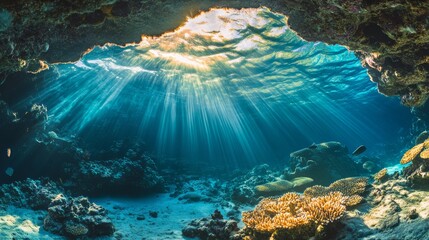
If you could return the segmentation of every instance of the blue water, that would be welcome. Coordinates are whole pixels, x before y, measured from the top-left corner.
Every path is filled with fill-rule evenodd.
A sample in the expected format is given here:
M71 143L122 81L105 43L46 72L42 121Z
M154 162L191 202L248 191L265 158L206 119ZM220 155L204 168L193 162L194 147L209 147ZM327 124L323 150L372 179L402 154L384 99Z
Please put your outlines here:
M282 162L288 159L289 153L309 145L314 142L339 141L347 145L350 150L364 143L371 153L380 142L387 144L397 139L410 125L410 110L400 105L397 99L383 96L377 92L376 85L370 81L355 55L342 46L304 41L288 28L285 16L273 13L266 9L248 9L244 10L214 10L190 20L176 31L157 37L143 37L141 42L123 47L112 45L96 47L78 62L51 66L50 71L55 71L59 75L43 80L36 92L16 106L22 106L31 102L42 103L48 107L50 116L48 127L61 136L77 135L90 146L100 148L110 146L113 141L123 139L144 142L148 151L159 158L170 158L232 167L265 162Z

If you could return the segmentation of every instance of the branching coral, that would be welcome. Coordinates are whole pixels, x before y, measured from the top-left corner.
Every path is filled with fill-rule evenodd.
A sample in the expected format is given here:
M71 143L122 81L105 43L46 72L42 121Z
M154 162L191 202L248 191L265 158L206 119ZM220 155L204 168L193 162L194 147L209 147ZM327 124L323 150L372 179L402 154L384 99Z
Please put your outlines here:
M332 192L325 196L314 198L306 198L307 203L304 206L304 211L308 214L307 217L310 221L312 221L318 225L326 225L337 220L342 216L346 209L345 203L347 199L343 195L342 193L338 192Z
M284 238L286 236L290 239L298 239L307 238L315 235L320 228L339 219L344 213L346 209L345 205L347 198L340 192L331 192L323 196L319 196L314 198L302 196L296 193L287 193L279 198L265 198L257 205L253 211L243 212L242 219L247 227L272 239Z

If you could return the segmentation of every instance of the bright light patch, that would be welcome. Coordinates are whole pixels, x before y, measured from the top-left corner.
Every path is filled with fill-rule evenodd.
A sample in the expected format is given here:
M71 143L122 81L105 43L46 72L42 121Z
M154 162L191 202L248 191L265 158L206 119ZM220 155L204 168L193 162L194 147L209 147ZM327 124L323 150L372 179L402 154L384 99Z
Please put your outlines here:
M95 48L76 63L56 66L60 78L49 80L32 100L47 105L52 116L50 126L62 135L77 135L90 142L107 142L126 138L147 142L151 151L159 156L191 159L197 163L217 162L229 167L245 163L263 162L271 159L284 159L291 152L313 142L335 140L360 143L379 139L377 128L379 124L361 116L361 112L365 111L370 114L381 109L371 104L378 95L357 58L343 47L305 42L287 27L286 17L263 8L242 10L214 9L187 21L184 25L175 31L156 37L143 36L141 42L123 47L111 45ZM367 108L357 110L363 101L368 103ZM357 91L361 94L349 94Z

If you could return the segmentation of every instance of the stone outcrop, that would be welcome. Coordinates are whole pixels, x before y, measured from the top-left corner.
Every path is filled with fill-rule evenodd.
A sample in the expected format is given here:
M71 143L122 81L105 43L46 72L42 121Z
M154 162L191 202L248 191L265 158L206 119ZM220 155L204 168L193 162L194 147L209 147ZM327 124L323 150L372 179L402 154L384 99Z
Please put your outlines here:
M215 211L210 218L205 218L192 220L182 231L183 236L192 238L196 238L204 240L224 240L241 239L237 234L238 230L239 230L237 221L233 220L225 220L219 210L215 210Z
M22 181L18 181L10 184L4 184L0 186L0 204L7 205L11 205L22 208L28 208L38 210L43 210L47 209L51 201L59 194L65 191L54 182L46 179L39 180L27 179Z
M326 143L315 144L310 147L299 150L290 154L290 159L288 163L289 168L284 174L286 179L292 179L298 177L309 177L313 179L315 184L328 185L338 179L357 176L365 174L365 172L363 168L355 162L351 158L348 154L348 150L345 146L338 142L324 142Z
M234 203L241 204L250 204L248 203L256 204L259 197L255 188L256 186L270 182L275 181L280 174L276 173L270 169L270 166L266 164L261 165L257 166L245 174L237 177L231 180L229 186L230 186L228 190L231 199Z
M93 237L111 235L114 233L115 229L110 218L107 217L107 210L100 206L90 202L87 198L84 197L68 198L61 194L54 199L53 199L49 206L47 215L44 220L44 228L48 231L73 238L80 237Z
M33 72L46 67L45 62L52 63L78 60L85 51L93 46L108 43L124 44L140 41L142 35L158 35L172 30L181 24L187 16L191 16L211 7L231 7L236 8L265 6L277 12L283 13L289 16L288 23L300 36L309 41L321 41L331 44L341 44L355 52L367 69L372 81L376 82L381 93L391 96L399 95L404 105L415 106L423 104L428 97L429 92L428 81L429 62L428 53L429 31L427 20L429 16L429 3L425 1L376 1L364 0L346 1L326 0L304 1L270 1L266 0L244 1L198 1L194 0L180 1L168 0L164 1L118 0L63 1L58 0L44 1L5 0L0 3L0 73L25 70Z
M427 207L429 203L429 195L427 191L416 190L411 188L406 180L401 178L396 180L390 180L380 184L374 184L367 197L365 198L367 202L355 211L348 211L347 216L342 219L343 227L336 229L332 236L328 239L343 239L347 240L356 239L427 239L429 236L427 229L429 222L427 221L429 212Z
M164 182L163 178L159 176L155 164L151 158L147 156L142 156L141 158L131 159L126 157L110 160L102 160L98 161L94 160L88 161L81 161L78 165L72 166L69 169L65 170L71 174L71 182L77 186L77 191L89 194L125 192L129 194L133 194L153 191L158 192L162 190Z

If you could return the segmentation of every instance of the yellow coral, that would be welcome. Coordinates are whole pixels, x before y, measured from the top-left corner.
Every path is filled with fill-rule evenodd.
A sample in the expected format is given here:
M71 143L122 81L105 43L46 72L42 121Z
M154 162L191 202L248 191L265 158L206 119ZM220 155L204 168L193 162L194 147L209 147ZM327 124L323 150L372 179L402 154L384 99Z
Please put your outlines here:
M424 143L417 144L417 145L410 149L405 153L400 161L401 164L405 164L410 162L414 160L421 152L426 144L429 144L429 142L425 141Z
M429 159L429 149L427 149L423 150L420 154L420 158L425 159Z
M265 198L260 201L253 211L245 212L242 213L242 220L247 227L259 233L271 235L271 238L280 239L287 237L293 239L305 239L315 235L327 225L339 219L344 214L347 206L353 206L361 202L363 198L358 195L364 192L368 182L368 178L345 178L332 183L328 188L318 185L308 188L304 191L304 195L300 195L296 193L287 193L278 198Z
M354 206L360 203L364 199L358 194L362 194L365 190L365 189L368 184L368 178L362 177L356 177L352 178L347 178L341 179L333 183L329 187L325 187L318 185L307 188L304 192L304 196L308 198L312 198L324 196L334 192L339 192L343 195L344 199L344 205L348 207L350 206Z
M326 187L319 185L314 185L314 186L307 188L304 192L304 196L309 197L316 197L323 196L329 193L329 189Z
M358 194L362 194L365 190L365 189L368 184L368 178L364 177L352 177L350 178L346 178L338 180L333 183L328 187L324 187L319 185L317 185L307 188L304 192L304 196L312 198L326 195L331 192L341 192L345 196L349 197Z
M424 146L424 148L429 148L429 138L427 139L423 142Z
M344 213L346 208L345 205L346 198L339 192L333 192L324 196L313 198L306 198L296 193L288 193L276 199L272 198L264 199L255 207L255 210L242 213L242 220L247 227L263 233L273 233L279 230L285 230L299 232L310 229L314 232L316 231L316 226L328 224L340 218Z
M348 207L355 206L362 202L363 199L364 198L358 195L353 195L346 198L345 206L346 205Z
M387 173L387 169L385 168L383 169L378 172L373 176L376 181L380 181L384 178L385 178Z
M365 189L368 184L368 178L364 177L349 177L351 178L346 178L336 181L329 186L330 191L332 192L336 191L340 192L344 195L347 196L351 196L357 194L362 194L365 190Z
M312 221L318 225L326 225L337 220L345 213L346 207L344 204L346 200L342 193L338 192L332 192L327 195L320 197L309 199L306 201L308 202L305 206L305 210L304 210L307 214L308 219Z
M65 231L73 236L80 236L84 235L88 233L88 229L85 225L72 222L66 222L65 227Z

